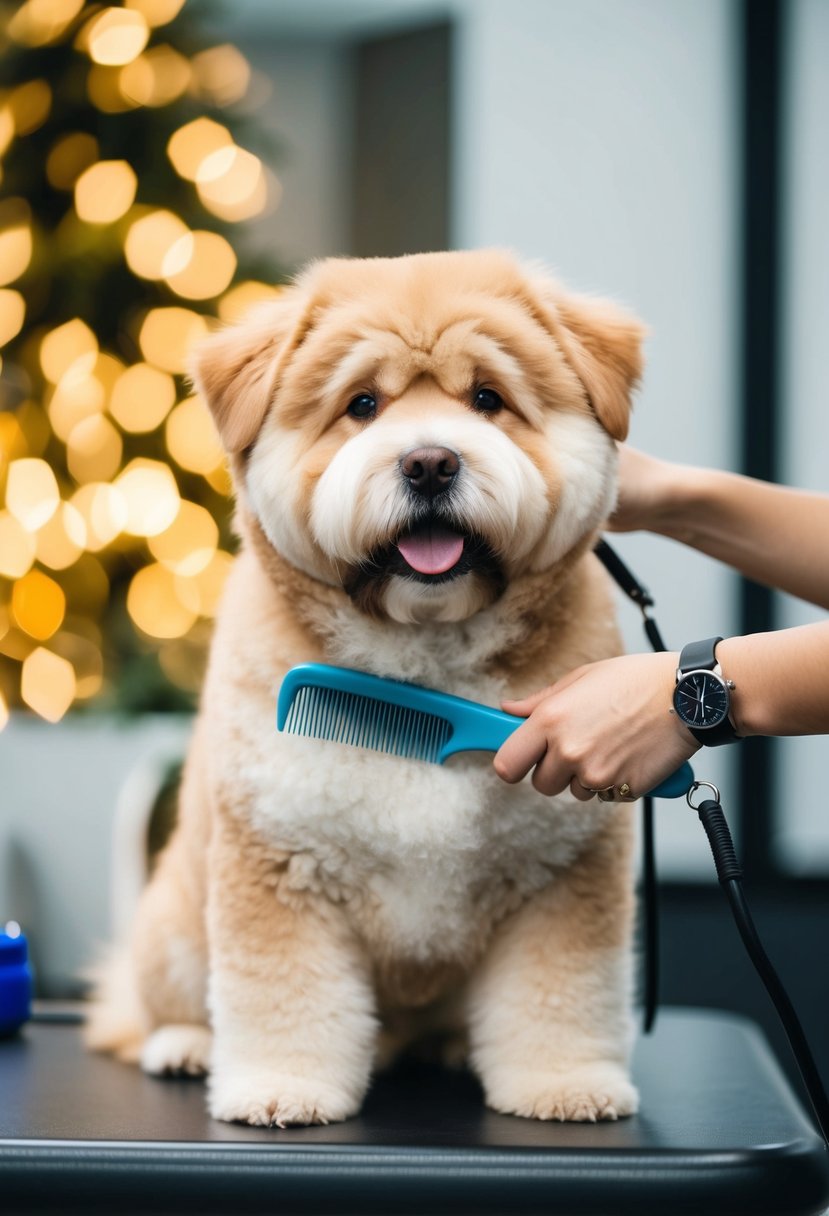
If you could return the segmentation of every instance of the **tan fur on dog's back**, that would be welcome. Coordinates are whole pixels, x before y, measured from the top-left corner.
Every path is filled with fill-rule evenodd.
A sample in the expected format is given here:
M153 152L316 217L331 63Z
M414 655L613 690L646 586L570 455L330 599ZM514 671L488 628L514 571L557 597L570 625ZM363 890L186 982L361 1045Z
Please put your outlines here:
M488 757L466 753L439 767L275 732L275 694L287 669L300 662L327 662L418 682L492 705L549 684L581 664L620 653L607 579L588 550L613 497L614 444L626 432L631 388L639 375L641 326L613 306L572 296L497 252L322 263L247 322L208 341L195 371L232 459L243 548L230 575L217 623L202 703L185 773L177 828L143 896L131 945L100 985L87 1030L91 1046L141 1061L152 1072L211 1070L210 1107L215 1117L278 1125L344 1118L359 1109L374 1059L423 1030L468 1025L472 1061L495 1108L543 1118L608 1118L635 1110L636 1096L625 1074L629 1037L632 808L541 797L528 782L511 788L497 780ZM457 444L464 456L459 500L470 523L493 546L500 577L475 570L443 583L382 574L363 600L346 591L365 545L392 551L409 499L401 495L398 453L423 442ZM510 407L486 419L469 407L468 394L480 379L501 382ZM350 395L365 390L370 367L378 414L369 426L355 424L346 407Z

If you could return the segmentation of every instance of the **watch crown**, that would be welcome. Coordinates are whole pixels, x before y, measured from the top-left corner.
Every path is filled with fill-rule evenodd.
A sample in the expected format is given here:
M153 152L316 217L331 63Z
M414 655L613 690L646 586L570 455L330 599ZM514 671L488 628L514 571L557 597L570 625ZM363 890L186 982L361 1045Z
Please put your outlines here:
M726 680L726 685L730 691L736 688L734 681L729 679L730 680Z

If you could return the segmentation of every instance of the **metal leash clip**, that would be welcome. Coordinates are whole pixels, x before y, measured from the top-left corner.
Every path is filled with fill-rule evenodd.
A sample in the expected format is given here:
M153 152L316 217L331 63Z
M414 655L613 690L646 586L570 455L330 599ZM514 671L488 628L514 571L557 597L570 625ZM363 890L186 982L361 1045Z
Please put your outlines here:
M697 790L701 788L706 788L711 791L717 804L720 804L721 798L720 792L717 786L708 781L702 780L695 780L687 792L686 797L686 801L691 809L698 810L699 804L695 804L692 800L692 797Z

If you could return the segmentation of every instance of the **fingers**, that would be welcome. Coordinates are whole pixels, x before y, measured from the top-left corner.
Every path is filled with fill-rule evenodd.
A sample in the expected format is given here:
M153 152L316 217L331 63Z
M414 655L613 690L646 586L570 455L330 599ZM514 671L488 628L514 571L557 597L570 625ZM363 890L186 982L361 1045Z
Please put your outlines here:
M552 693L554 686L549 686L525 698L517 699L509 699L502 701L502 708L507 712L519 716L528 717L537 706Z
M525 698L513 700L509 699L502 701L502 706L507 712L520 716L529 716L537 706L552 695L560 693L584 675L586 668L582 666L572 670L553 684Z
M595 796L595 791L586 787L574 776L570 783L570 791L577 800L586 802L592 800Z
M494 759L493 763L496 771L501 778L511 784L517 783L525 777L527 773L543 759L547 751L547 741L544 733L538 724L530 720L516 730L501 747Z

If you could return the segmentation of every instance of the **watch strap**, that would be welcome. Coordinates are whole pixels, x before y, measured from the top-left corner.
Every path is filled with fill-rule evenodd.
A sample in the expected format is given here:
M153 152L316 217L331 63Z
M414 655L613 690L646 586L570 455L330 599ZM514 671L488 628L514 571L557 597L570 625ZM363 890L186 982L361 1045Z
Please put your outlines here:
M682 674L692 670L713 670L716 664L716 646L724 639L721 637L714 637L689 643L684 646L680 654L678 667Z
M717 746L736 742L740 740L730 719L727 715L717 726L701 730L689 727L696 740L705 746Z

